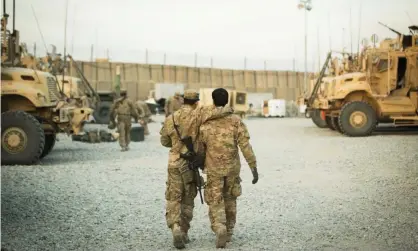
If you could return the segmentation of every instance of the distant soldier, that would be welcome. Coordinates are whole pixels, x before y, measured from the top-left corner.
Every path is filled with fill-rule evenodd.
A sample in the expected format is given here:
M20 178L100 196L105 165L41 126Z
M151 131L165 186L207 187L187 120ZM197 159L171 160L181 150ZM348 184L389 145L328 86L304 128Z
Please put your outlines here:
M185 243L189 243L188 232L193 215L194 201L197 194L197 179L192 170L189 169L186 160L180 157L180 153L186 153L187 149L180 139L186 136L192 137L193 142L195 141L199 126L205 121L211 118L226 116L232 114L233 110L229 107L222 109L214 109L214 107L204 107L196 105L199 100L198 93L192 90L187 90L184 95L184 103L179 110L166 117L164 124L160 131L160 141L163 146L170 148L169 152L167 185L165 194L166 204L166 218L167 226L171 229L173 237L173 243L176 248L180 249L185 247Z
M256 158L249 141L250 136L245 125L238 116L232 114L224 117L209 120L203 124L200 128L199 144L206 156L204 166L207 176L207 180L205 188L205 200L209 207L209 215L212 231L217 235L216 244L216 248L224 248L231 239L236 221L236 216L237 212L236 203L237 197L241 195L241 184L240 171L241 167L238 147L239 147L250 168L253 175L253 184L257 183L258 177ZM228 103L228 92L222 88L218 88L213 91L212 96L214 104L219 110Z
M149 135L149 131L147 123L148 124L151 120L151 118L152 114L146 102L141 100L139 100L136 102L136 106L139 116L140 120L140 124L144 127L144 133L145 135Z
M115 119L117 115L117 126L119 134L119 143L121 147L121 151L125 151L129 150L130 137L131 123L131 117L134 117L135 121L138 122L139 116L137 110L134 103L129 99L127 98L127 94L126 90L121 90L120 93L121 97L115 100L115 101L111 107L110 112L110 121L109 128L113 127L116 123Z
M165 106L164 108L166 117L170 115L176 111L179 110L183 103L183 101L180 93L178 92L176 92L174 96L170 97L166 100Z

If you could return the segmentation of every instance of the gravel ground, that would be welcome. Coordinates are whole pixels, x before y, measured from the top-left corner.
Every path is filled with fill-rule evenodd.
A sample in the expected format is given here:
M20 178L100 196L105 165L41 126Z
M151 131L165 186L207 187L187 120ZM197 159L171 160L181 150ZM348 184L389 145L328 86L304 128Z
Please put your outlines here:
M251 174L244 160L242 169L243 195L239 198L237 224L233 241L227 248L233 250L418 250L418 135L410 133L399 134L391 132L381 133L365 138L348 138L326 129L316 128L310 120L302 118L268 119L258 118L245 120L252 137L251 142L258 159L260 178L258 185L251 185ZM159 145L159 135L160 123L151 123L149 128L152 133L144 142L132 142L130 152L120 152L118 143L89 144L71 141L68 137L62 136L51 154L46 157L40 165L27 167L2 166L2 247L11 250L175 250L171 244L171 234L165 223L165 205L164 196L168 150ZM201 205L198 196L190 235L192 242L186 247L190 250L215 250L215 237L210 230L206 205Z

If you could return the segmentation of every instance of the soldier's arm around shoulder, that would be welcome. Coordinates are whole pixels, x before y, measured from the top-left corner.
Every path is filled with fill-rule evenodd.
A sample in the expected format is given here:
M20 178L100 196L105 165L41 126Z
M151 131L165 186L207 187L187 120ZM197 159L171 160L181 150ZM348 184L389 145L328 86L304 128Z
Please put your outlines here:
M237 117L237 142L240 149L250 168L253 169L257 167L256 157L249 141L250 137L248 130L246 126L241 119Z
M198 134L196 139L197 151L200 154L204 154L206 150L206 136L205 125L203 125L198 128Z
M228 105L225 106L221 108L217 108L213 105L209 106L202 106L195 109L196 116L199 118L200 125L207 121L211 119L214 119L224 117L228 115L233 114L233 109Z
M160 142L162 146L170 148L172 147L172 142L170 136L169 137L170 131L169 132L171 123L172 125L171 118L172 120L171 116L173 115L171 115L167 117L166 118L162 128L160 130Z

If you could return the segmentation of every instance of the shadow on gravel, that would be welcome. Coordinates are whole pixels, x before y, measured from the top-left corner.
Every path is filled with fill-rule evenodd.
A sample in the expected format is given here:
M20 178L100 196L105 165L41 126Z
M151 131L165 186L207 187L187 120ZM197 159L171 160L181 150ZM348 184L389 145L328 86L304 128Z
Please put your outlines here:
M400 136L417 135L418 137L418 128L416 127L391 127L385 126L383 127L377 127L375 131L373 132L371 136L389 135L394 136ZM336 131L331 130L327 128L319 128L315 126L311 126L313 127L306 127L304 131L306 133L311 134L315 134L319 136L329 136L333 137L340 136L345 136L340 133Z
M402 135L400 136L407 135L418 135L418 128L416 127L378 127L373 134L374 135Z

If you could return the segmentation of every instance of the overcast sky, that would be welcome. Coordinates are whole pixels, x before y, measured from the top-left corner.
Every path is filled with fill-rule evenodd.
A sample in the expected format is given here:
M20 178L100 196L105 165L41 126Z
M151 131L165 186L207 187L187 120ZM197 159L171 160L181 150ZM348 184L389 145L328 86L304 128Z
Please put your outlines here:
M217 68L244 68L244 58L247 57L247 69L264 69L264 59L268 69L277 70L293 69L293 57L296 62L296 68L303 71L304 63L304 11L297 8L298 0L125 0L69 0L67 34L67 52L72 53L76 59L90 60L90 46L94 43L94 57L106 57L107 48L112 61L145 62L145 49L149 50L148 63L164 63L164 52L166 52L166 64L194 65L194 52L198 54L198 66L210 66L210 58L213 57L213 66ZM404 33L408 32L407 26L411 25L411 21L418 25L418 0L312 0L313 9L308 13L308 69L318 68L318 28L319 30L319 51L322 62L330 45L330 34L332 49L340 50L344 47L351 51L350 18L350 6L352 11L351 26L353 42L353 51L357 50L360 10L360 2L362 11L360 37L369 39L374 32L379 38L394 37L394 33L379 25L380 21ZM37 46L37 56L46 52L32 9L33 5L47 48L51 51L50 43L56 45L58 51L63 54L66 0L17 0L16 5L16 27L20 32L21 42L26 42L31 53L35 42ZM7 0L7 11L12 17L12 0Z

